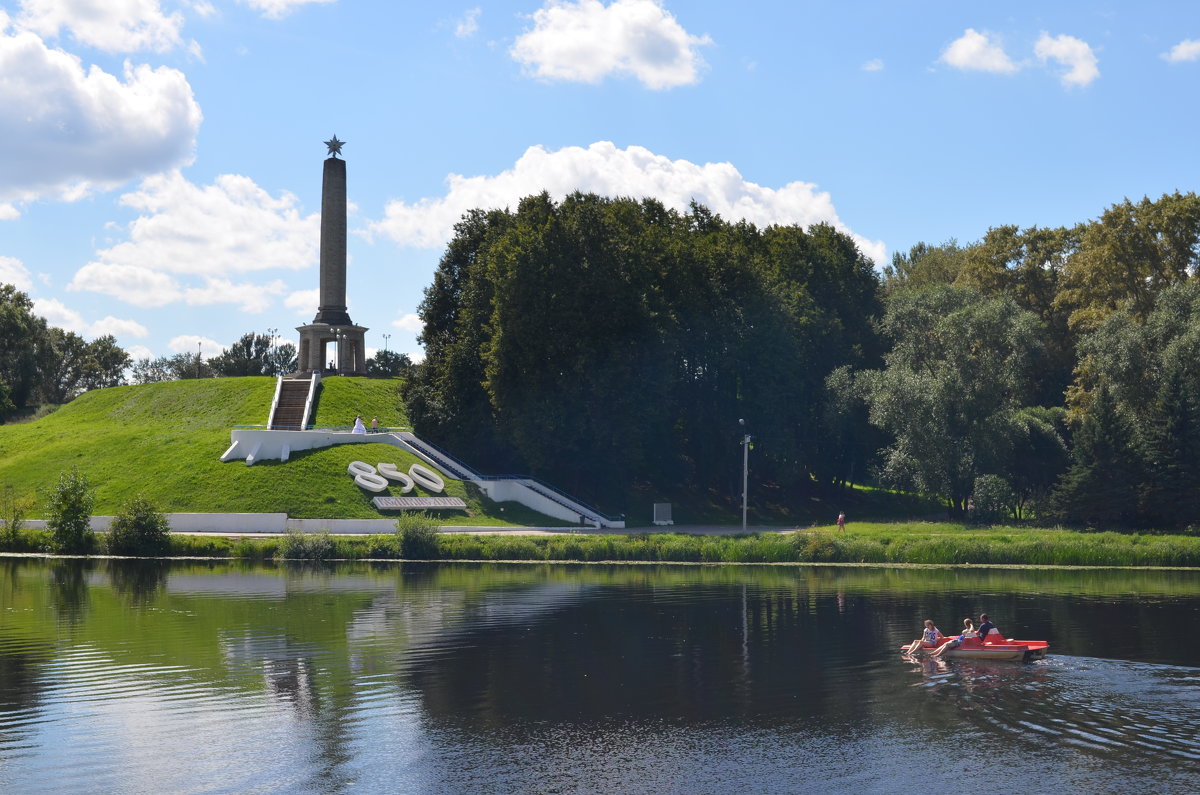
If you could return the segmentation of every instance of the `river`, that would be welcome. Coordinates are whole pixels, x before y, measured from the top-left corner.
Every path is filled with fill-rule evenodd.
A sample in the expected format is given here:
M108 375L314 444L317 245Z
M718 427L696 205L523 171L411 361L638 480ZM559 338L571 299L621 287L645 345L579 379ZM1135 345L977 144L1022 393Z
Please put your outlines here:
M2 558L0 562L0 791L161 793L326 792L539 792L724 793L946 791L977 782L996 792L1200 792L1200 572L821 567L342 564L325 567L190 561L134 562ZM1050 656L1035 663L913 662L897 652L930 616L947 632L985 611L1008 636L1050 640Z

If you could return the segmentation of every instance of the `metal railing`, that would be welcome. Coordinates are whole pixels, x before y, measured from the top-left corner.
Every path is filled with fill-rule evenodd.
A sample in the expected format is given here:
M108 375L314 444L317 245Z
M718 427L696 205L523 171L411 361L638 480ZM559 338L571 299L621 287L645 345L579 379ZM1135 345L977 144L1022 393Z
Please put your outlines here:
M279 425L272 430L287 430L291 431L300 430L310 430L341 433L352 433L353 425L342 426L338 425L312 425L307 427L297 426L287 426ZM367 436L389 433L396 434L411 431L411 427L406 426L380 427L376 432L368 428L366 434ZM248 424L246 425L234 425L232 429L267 430L273 429L269 425L257 424Z

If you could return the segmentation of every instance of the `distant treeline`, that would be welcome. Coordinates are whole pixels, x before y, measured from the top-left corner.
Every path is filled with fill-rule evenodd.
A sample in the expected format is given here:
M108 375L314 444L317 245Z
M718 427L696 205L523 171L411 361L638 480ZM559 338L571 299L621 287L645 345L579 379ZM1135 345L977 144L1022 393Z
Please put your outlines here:
M752 435L753 493L798 501L853 478L940 495L953 512L971 511L983 517L1035 516L1094 526L1188 526L1200 523L1200 296L1200 197L1180 193L1111 206L1097 219L1066 229L995 227L978 243L918 244L878 274L848 236L828 225L767 227L724 221L698 204L678 213L658 203L575 194L556 204L546 194L525 198L515 210L473 211L460 222L420 309L427 358L404 388L406 405L417 430L491 471L528 471L598 500L618 499L636 485L640 493L667 497L683 488L729 504L740 495L740 439Z
M38 405L62 405L86 390L130 383L141 384L182 379L287 374L297 370L296 347L290 343L277 344L277 338L249 331L218 355L204 359L199 352L133 360L110 334L88 342L75 333L48 325L45 319L35 314L31 298L11 285L0 283L0 423L13 414L32 412ZM384 350L366 360L367 374L373 377L406 377L414 366L407 355Z

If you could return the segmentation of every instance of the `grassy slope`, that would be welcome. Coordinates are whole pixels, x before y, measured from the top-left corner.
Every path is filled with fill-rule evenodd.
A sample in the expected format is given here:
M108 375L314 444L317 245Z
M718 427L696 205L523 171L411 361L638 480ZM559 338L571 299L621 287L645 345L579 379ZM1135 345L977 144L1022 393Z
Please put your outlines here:
M229 445L231 426L266 423L274 388L274 378L253 377L192 380L113 388L89 392L46 417L30 423L0 427L0 486L11 485L17 494L32 494L52 484L60 472L76 465L96 486L96 514L112 514L130 497L143 494L165 512L284 512L297 517L340 518L379 518L367 493L357 487L345 471L350 460L390 461L403 468L418 459L387 444L346 445L294 454L288 462L268 461L248 467L242 462L221 463L219 457ZM359 412L368 420L378 414L382 425L397 426L408 424L397 394L398 381L354 378L329 378L324 382L316 416L317 424L348 425ZM543 523L546 518L507 506L502 520L498 508L466 493L464 484L448 480L446 495L464 497L471 506L471 524ZM463 514L447 513L446 522L463 523ZM41 500L33 514L41 515Z

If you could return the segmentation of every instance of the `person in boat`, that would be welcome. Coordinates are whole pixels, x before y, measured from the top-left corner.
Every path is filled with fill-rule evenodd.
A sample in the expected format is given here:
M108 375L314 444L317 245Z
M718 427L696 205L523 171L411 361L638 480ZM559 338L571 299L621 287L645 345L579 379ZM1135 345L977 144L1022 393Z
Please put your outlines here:
M982 613L980 616L980 625L978 629L978 636L982 642L1003 642L1003 637L997 628L990 620L988 614Z
M933 657L940 657L944 651L958 647L966 638L973 638L977 636L972 620L969 618L965 618L963 624L963 632L959 635L949 639L931 653Z
M907 647L906 651L910 654L914 654L918 651L924 648L935 649L945 638L937 628L932 620L926 619L924 622L924 628L922 637L915 640Z

